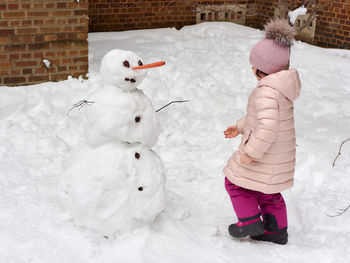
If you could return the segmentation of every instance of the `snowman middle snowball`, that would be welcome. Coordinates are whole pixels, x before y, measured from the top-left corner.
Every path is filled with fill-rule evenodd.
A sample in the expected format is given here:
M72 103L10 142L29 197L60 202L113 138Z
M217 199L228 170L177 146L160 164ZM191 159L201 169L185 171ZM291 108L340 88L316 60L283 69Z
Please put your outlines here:
M110 140L119 140L123 142L133 143L138 142L151 147L155 145L158 139L160 127L159 126L159 119L153 107L151 102L143 92L137 88L146 75L146 70L133 70L132 67L143 64L141 58L131 51L119 50L112 50L106 54L102 60L100 71L102 77L103 83L98 83L97 87L94 87L89 99L95 102L93 107L87 107L86 113L88 124L85 134L89 144L95 146L100 145Z

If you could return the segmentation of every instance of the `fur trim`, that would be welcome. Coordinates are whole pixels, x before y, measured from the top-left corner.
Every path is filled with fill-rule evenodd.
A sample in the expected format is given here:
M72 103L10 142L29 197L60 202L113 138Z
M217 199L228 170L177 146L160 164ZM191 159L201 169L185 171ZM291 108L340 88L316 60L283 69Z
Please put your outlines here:
M264 26L266 33L266 38L268 39L272 39L278 44L284 46L290 47L292 46L294 41L294 37L296 33L293 27L290 26L288 20L284 19L274 19L276 20L271 20Z

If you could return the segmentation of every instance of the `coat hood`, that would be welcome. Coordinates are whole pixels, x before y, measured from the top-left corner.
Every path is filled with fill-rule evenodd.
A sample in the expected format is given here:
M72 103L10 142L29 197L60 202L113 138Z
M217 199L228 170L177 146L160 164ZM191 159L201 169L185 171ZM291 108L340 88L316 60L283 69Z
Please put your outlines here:
M294 101L300 96L300 92L301 86L299 75L296 69L291 69L289 70L285 70L272 74L269 75L260 80L258 84L258 87L263 86L268 86L277 90L290 100Z

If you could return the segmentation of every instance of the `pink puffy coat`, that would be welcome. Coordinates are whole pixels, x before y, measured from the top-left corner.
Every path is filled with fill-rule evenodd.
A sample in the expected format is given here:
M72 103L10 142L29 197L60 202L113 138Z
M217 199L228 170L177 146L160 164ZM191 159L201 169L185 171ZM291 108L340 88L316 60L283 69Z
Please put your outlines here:
M265 193L277 193L293 186L293 181L295 165L296 144L294 124L294 117L293 102L299 97L301 84L298 73L295 69L281 71L267 76L260 80L257 87L253 90L249 98L247 109L247 115L243 118L237 121L237 127L239 132L243 135L241 141L239 148L228 161L224 169L224 174L232 183L245 188ZM240 164L240 157L244 152L253 158L253 162L246 165Z

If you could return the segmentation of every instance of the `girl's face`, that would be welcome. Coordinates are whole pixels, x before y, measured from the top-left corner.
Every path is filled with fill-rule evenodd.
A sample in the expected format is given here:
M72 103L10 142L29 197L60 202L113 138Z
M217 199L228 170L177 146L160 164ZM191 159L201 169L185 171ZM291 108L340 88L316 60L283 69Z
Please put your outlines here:
M253 65L252 70L253 72L258 81L260 81L262 78L261 77L257 75L257 70Z

